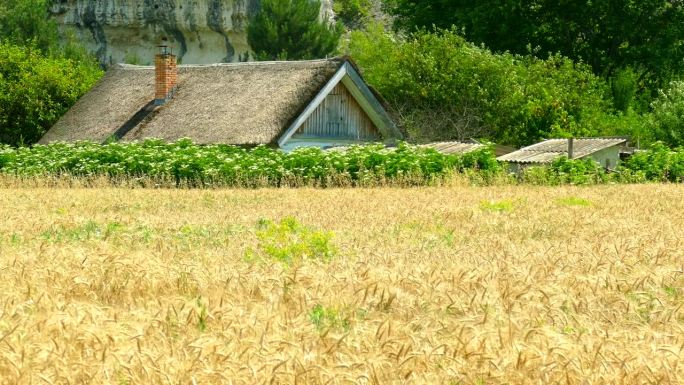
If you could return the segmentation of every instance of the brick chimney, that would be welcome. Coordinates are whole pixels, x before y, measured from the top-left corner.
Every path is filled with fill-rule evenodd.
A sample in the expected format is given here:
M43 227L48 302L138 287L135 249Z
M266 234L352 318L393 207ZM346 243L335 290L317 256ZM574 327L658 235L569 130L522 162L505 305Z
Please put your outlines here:
M162 43L159 47L159 52L155 57L155 105L162 105L172 98L174 92L176 87L178 74L176 56L171 53L168 46L166 43L166 38L162 38Z

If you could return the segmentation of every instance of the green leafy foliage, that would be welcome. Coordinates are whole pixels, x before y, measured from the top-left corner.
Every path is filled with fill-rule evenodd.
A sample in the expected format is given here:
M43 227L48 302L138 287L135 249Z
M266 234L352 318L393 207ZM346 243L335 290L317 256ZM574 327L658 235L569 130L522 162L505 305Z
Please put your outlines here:
M335 52L344 27L319 20L321 5L319 0L261 0L259 9L250 20L247 30L247 39L258 60L294 60L323 58Z
M629 108L627 112L618 111L614 113L599 113L590 115L585 118L583 123L589 127L593 127L597 136L612 137L618 136L623 137L629 137L634 144L640 144L641 147L646 147L654 142L651 126L651 122L650 114L641 114Z
M455 25L464 29L468 40L486 45L497 52L532 53L542 58L549 52L557 52L574 60L582 60L588 63L596 73L610 78L618 69L631 67L637 71L641 87L650 87L662 85L677 73L681 74L684 51L680 48L684 30L684 3L675 0L601 1L570 0L566 1L544 0L519 1L515 0L386 0L388 11L396 17L396 26L409 32L434 26L448 28Z
M641 151L636 153L627 160L623 165L624 169L628 170L635 174L644 176L643 178L651 181L670 182L684 182L684 148L681 147L675 150L669 148L661 143L656 143L647 151Z
M372 4L372 0L335 0L333 4L333 9L338 20L351 29L355 29L361 27L368 21Z
M667 90L659 92L659 97L653 102L652 127L655 139L662 141L671 146L684 146L684 81L673 81Z
M365 77L398 111L404 125L413 140L421 141L485 137L495 142L517 145L527 145L548 137L589 136L599 134L601 129L594 124L611 108L606 98L609 90L607 83L595 76L589 68L558 55L553 55L544 60L509 54L494 54L488 50L469 43L454 29L434 32L419 31L405 40L376 25L363 32L353 32L348 49L363 71Z
M92 62L76 62L70 59L43 56L36 47L22 47L0 42L0 143L15 145L30 144L37 142L42 136L68 109L82 95L97 81L102 74L101 70Z
M337 252L336 247L332 244L333 232L317 230L303 225L293 217L287 217L278 222L264 220L259 223L259 229L256 234L259 241L258 248L247 252L247 256L249 260L260 259L274 260L289 266L297 264L304 260L317 260L326 262L333 258Z
M570 160L565 157L559 158L547 166L535 166L524 169L521 175L522 182L538 185L560 185L564 184L585 185L608 183L641 183L649 181L656 182L684 182L684 148L673 150L660 143L656 143L648 150L638 152L620 164L614 172L608 172L597 163L590 159L578 159Z
M633 103L636 95L638 84L637 76L631 68L627 68L618 71L611 80L611 86L614 106L618 111L627 112Z
M3 0L0 4L0 42L4 40L20 45L30 45L36 47L44 52L48 52L58 47L58 32L56 23L48 18L48 8L52 2L51 0Z
M591 159L575 159L571 160L566 157L560 157L552 162L549 166L538 166L530 167L524 170L522 176L523 180L527 183L543 185L559 185L563 184L582 185L596 184L608 181L608 177L604 169L596 162Z
M128 178L143 177L175 180L186 185L198 186L205 185L278 186L289 183L300 184L335 185L338 178L356 184L381 180L394 180L409 178L420 185L455 172L478 170L486 174L494 174L502 170L489 149L476 151L459 156L442 154L432 149L415 147L403 143L395 148L386 148L382 145L353 146L343 150L323 151L317 148L304 148L288 153L263 146L248 149L227 145L195 146L190 140L184 139L174 143L152 140L136 143L112 143L101 145L87 142L50 144L18 149L0 148L0 172L24 176L48 175L103 176Z
M386 148L382 145L353 146L345 149L325 151L315 148L302 148L288 153L262 146L249 149L227 145L195 145L190 140L184 139L174 143L152 140L135 143L111 143L103 145L88 142L64 143L17 148L0 145L0 173L22 177L61 176L84 177L107 177L114 181L147 178L152 181L170 182L180 186L198 187L231 186L251 187L260 186L332 186L369 185L394 182L403 185L425 185L457 173L465 174L472 182L505 181L504 174L505 165L499 163L488 148L459 155L445 155L433 149L412 146L404 143L395 148ZM659 142L646 151L640 151L624 162L613 172L609 173L591 159L570 160L564 157L557 159L547 166L527 167L520 176L521 182L541 185L613 183L655 181L684 182L684 148L671 149Z
M7 164L13 161L15 154L15 152L10 146L6 145L0 144L0 171Z

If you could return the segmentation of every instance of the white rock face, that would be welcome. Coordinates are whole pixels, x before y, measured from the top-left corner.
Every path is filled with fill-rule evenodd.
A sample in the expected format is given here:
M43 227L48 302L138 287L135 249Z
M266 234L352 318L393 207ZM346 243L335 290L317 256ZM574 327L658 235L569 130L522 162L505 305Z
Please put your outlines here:
M62 30L73 29L78 37L99 59L103 64L126 63L148 65L153 63L153 58L163 37L167 37L170 45L182 64L205 64L245 60L250 51L247 41L246 26L250 16L258 10L258 0L55 0L50 11ZM323 0L321 13L323 18L330 18L332 14L332 0Z

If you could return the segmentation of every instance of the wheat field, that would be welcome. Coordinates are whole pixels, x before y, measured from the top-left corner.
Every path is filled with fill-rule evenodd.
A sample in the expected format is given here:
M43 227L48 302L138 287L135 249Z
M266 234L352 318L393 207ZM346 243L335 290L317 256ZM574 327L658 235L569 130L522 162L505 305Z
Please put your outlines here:
M111 188L2 188L0 197L0 384L607 384L684 384L684 186L668 185L584 187L443 187L404 189L163 190ZM260 245L259 224L290 217L312 231L329 232L334 250L330 259L302 259L289 264L266 257L248 258Z

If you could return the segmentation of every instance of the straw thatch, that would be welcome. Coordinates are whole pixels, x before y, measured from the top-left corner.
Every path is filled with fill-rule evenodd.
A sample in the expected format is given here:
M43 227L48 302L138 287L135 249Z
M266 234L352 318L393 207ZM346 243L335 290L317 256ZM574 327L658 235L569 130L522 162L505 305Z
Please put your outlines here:
M154 69L129 66L117 66L112 69L53 126L39 142L43 144L58 141L67 141L88 140L100 142L105 140L149 102L154 98Z
M153 137L170 140L187 137L197 143L264 144L274 143L281 134L344 63L343 58L312 61L222 64L199 66L180 66L178 87L171 101L155 110L143 121L123 137L123 142ZM154 98L154 67L119 65L112 70L59 121L40 142L87 140L102 141L111 135Z

